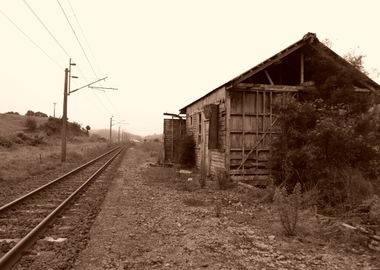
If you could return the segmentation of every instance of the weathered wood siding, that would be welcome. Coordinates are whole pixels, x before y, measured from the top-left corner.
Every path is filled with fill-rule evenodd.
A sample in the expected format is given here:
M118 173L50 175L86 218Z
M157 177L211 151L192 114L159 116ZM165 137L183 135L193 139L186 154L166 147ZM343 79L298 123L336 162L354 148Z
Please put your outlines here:
M266 90L239 90L231 89L228 94L230 107L228 116L229 120L229 133L227 137L229 138L228 153L229 172L233 179L264 179L270 174L269 159L271 152L271 143L278 130L276 121L276 117L273 113L273 102L276 96L282 94L282 92Z
M224 150L223 152L219 150L212 150L210 151L211 159L211 171L210 173L212 176L216 176L218 170L225 170L225 154Z
M164 161L168 163L178 163L180 155L180 147L179 149L180 141L185 133L185 120L179 119L164 119Z
M196 144L196 164L197 168L202 169L202 158L205 163L204 165L207 175L211 176L216 174L217 169L225 169L225 133L226 135L225 126L225 88L223 87L186 108L186 125L187 133L192 135ZM205 133L209 134L211 132L205 127L209 128L210 124L210 119L205 110L206 106L214 104L218 106L217 114L217 141L215 149L208 149L209 141L208 142Z

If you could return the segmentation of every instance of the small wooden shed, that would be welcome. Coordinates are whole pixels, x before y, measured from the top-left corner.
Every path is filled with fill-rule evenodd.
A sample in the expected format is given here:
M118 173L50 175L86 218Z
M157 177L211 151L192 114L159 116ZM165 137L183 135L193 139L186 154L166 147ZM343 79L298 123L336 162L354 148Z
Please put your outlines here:
M323 61L329 61L356 74L358 79L355 83L359 91L374 91L380 88L378 84L356 69L346 61L319 41L314 33L307 33L303 38L265 61L208 93L180 110L180 114L186 114L186 134L192 134L196 143L196 163L204 176L215 176L218 170L224 170L234 180L255 180L257 184L266 180L271 173L268 162L271 152L271 142L278 130L277 118L273 111L273 102L276 97L285 93L297 96L301 93L315 89L313 80L315 73L324 74L315 63L316 58L323 57Z
M164 129L163 135L164 143L164 163L170 164L173 163L178 163L180 158L180 144L182 139L186 133L186 124L185 119L183 119L179 115L167 113L164 113L165 116L171 117L164 119L164 125L163 129Z

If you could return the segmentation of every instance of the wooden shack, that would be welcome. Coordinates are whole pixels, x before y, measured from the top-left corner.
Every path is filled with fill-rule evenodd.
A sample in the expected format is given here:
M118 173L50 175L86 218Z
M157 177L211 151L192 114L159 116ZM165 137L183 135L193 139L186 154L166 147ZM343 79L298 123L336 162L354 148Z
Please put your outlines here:
M278 131L277 118L273 111L273 102L277 96L286 93L297 96L302 93L312 90L314 86L313 78L316 73L322 74L324 72L315 60L332 62L339 69L341 67L355 73L357 80L355 84L359 90L367 91L375 91L380 88L377 84L319 41L314 33L308 33L300 40L265 61L208 93L180 110L180 114L186 114L186 132L193 135L196 145L196 156L197 166L205 176L215 176L218 170L224 170L234 180L254 180L258 183L266 180L271 173L268 162L271 152L271 142Z
M167 164L174 163L178 163L180 158L180 143L183 137L186 133L186 126L185 119L182 119L179 115L166 113L164 115L172 117L164 119L164 128L163 126L164 131L163 135L164 139L164 162Z

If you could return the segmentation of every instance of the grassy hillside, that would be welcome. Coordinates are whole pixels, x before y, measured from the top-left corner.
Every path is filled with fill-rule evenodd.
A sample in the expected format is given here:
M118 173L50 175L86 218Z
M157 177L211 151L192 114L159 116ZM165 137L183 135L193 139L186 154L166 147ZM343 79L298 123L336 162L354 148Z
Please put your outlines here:
M27 118L31 118L35 120L38 126L46 122L48 118L46 117L36 117L32 116L28 117L22 115L10 114L0 114L0 136L6 137L26 130L25 123L25 122Z
M62 122L60 118L34 116L36 115L28 116L22 116L22 115L6 113L7 114L0 114L0 147L10 148L18 146L19 147L26 145L30 146L34 146L46 144L54 145L59 143L61 135ZM105 140L96 136L90 138L88 135L88 131L79 124L74 122L68 122L67 133L68 142L73 141L88 141L88 138L94 142L99 141L104 142Z

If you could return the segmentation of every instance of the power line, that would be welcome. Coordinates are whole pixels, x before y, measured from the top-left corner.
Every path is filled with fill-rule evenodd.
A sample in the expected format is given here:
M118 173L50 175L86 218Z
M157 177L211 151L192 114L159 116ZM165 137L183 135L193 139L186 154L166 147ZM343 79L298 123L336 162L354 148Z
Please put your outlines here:
M83 39L84 39L87 46L94 60L95 58L95 57L90 45L87 39L85 34L84 33L83 28L82 28L80 23L78 17L77 17L73 7L71 4L70 0L67 0L68 3L75 19L78 25L82 35ZM119 112L117 108L113 103L108 96L106 92L104 92L104 94L109 104L115 109L118 114ZM103 86L103 84L101 81L100 85ZM94 75L97 76L95 72L94 71Z
M57 39L52 33L41 19L32 8L26 1L27 0L23 0L24 3L36 18L45 29L58 45L66 55L67 56L70 58L71 58L69 54L68 53Z
M70 21L63 7L59 1L60 0L57 0L58 3L74 35L91 69L96 78L98 76L85 50L80 41L78 36L75 31L73 26ZM83 37L86 42L89 49L92 54L93 56L93 54L90 47L83 30L81 26L73 8L69 0L68 1L69 5L78 25L81 31ZM101 100L96 93L92 92L98 100L106 110L110 112L110 111L104 104ZM115 106L110 100L106 94L105 95L112 108L118 112L118 111ZM83 77L83 72L80 71L80 72Z
M87 61L96 77L98 77L87 55L76 33L68 17L59 0L57 0L58 3L72 31L83 53Z
M68 3L71 10L78 25L80 30L81 34L83 37L88 48L93 59L95 58L94 54L88 41L88 39L87 39L85 34L84 33L83 28L82 28L78 18L77 17L73 7L70 1L71 0L67 0Z
M28 35L9 17L1 10L0 9L0 13L15 27L34 45L38 48L39 48L42 53L46 56L58 67L62 70L63 69L65 69L56 61L40 46Z

